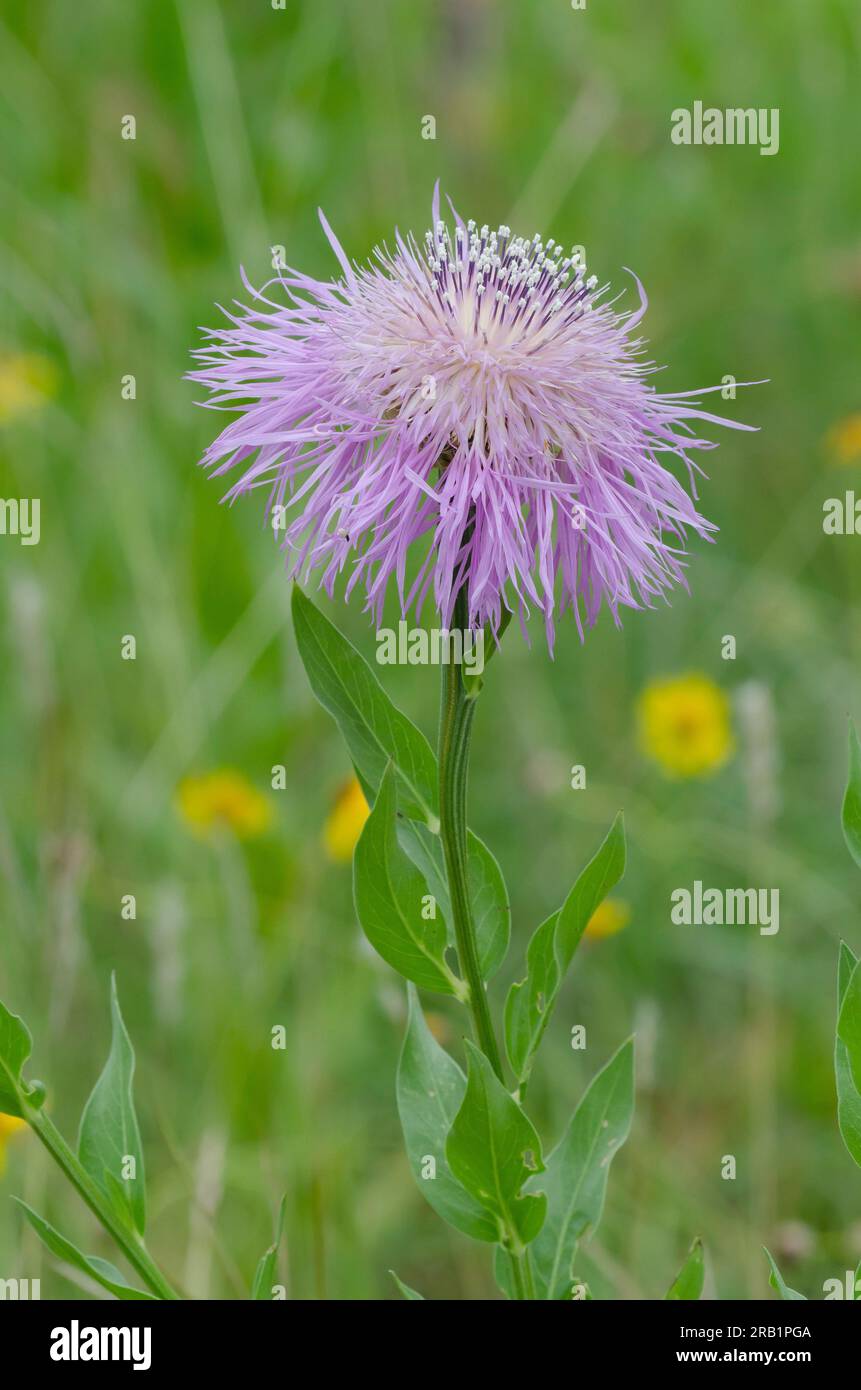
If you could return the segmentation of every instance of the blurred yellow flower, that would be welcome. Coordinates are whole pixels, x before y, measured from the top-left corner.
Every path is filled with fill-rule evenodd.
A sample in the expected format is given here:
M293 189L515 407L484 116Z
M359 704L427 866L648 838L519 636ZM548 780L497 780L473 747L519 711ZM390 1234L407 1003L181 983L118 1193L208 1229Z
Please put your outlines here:
M842 464L850 464L861 460L861 411L836 422L826 435L826 445L835 463Z
M585 937L592 940L599 940L613 935L620 931L629 924L631 916L631 909L627 902L616 899L606 899L599 906L588 922L584 932Z
M180 815L195 833L205 836L217 827L227 828L240 838L249 838L263 833L271 823L272 813L269 801L240 773L229 768L197 776L189 776L182 780L177 790L176 803Z
M58 376L56 366L50 359L38 354L0 352L0 424L5 424L37 409L55 394Z
M351 862L353 851L370 812L366 799L357 779L352 777L340 787L324 827L323 840L329 858L338 864Z
M433 1012L428 1012L425 1017L428 1028L435 1040L442 1045L452 1042L453 1032L451 1023L444 1015Z
M716 684L703 675L691 674L654 681L647 686L639 698L638 713L641 746L646 753L659 764L666 775L681 778L709 775L721 767L732 753L734 745L730 722L729 699Z
M16 1133L27 1128L25 1121L19 1118L0 1113L0 1175L5 1170L6 1162L6 1145L9 1138Z

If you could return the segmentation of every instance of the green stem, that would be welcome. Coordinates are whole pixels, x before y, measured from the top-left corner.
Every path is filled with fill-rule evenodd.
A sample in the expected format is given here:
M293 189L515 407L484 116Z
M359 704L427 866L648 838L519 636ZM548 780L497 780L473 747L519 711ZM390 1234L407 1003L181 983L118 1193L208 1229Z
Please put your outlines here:
M517 1301L535 1301L536 1297L535 1288L529 1251L524 1249L521 1254L509 1253L515 1296Z
M113 1210L104 1194L86 1171L57 1128L45 1113L27 1106L27 1119L30 1126L94 1214L120 1248L128 1261L153 1293L160 1299L176 1300L180 1297L171 1287L155 1264L139 1236L125 1227Z
M521 1257L523 1269L525 1289L525 1297L529 1300L535 1300L536 1296L533 1276L531 1259L529 1250L526 1249Z
M443 662L439 741L440 810L440 834L444 852L452 914L460 970L469 986L469 1002L477 1041L501 1081L503 1077L501 1060L492 1024L480 965L467 876L467 831L466 806L470 739L478 686L467 692L460 664ZM456 600L453 620L455 628L465 632L468 626L467 592L461 588Z
M444 853L454 929L461 972L469 987L469 1002L476 1039L501 1082L505 1085L501 1061L481 972L468 882L467 823L466 809L470 739L476 703L482 684L480 676L466 683L460 665L444 663L442 669L442 690L438 752L440 783L440 832ZM509 1253L515 1297L518 1301L535 1300L535 1289L529 1252L522 1248L520 1253ZM462 587L455 602L453 627L465 634L468 627L468 604L466 592Z
M510 1263L515 1294L517 1302L527 1300L527 1296L522 1259L513 1254L509 1254L509 1259Z

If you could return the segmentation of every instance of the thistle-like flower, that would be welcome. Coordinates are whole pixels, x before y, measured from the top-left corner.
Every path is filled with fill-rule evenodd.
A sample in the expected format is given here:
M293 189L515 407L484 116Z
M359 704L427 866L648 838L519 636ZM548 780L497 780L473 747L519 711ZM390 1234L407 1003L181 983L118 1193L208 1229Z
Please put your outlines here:
M321 212L321 222L344 274L336 281L320 281L286 268L258 292L245 282L253 302L226 314L231 327L208 331L191 378L210 387L209 406L240 411L201 460L218 475L243 469L227 495L231 500L260 485L269 488L267 512L295 577L317 570L328 594L346 568L346 596L360 583L378 623L388 583L394 578L403 612L420 607L431 586L444 626L449 626L458 592L466 590L470 626L499 626L505 608L525 619L533 607L542 612L552 648L555 612L572 606L581 637L605 601L618 625L620 608L649 606L684 578L686 530L709 540L714 529L666 466L668 455L685 465L695 498L693 451L715 447L695 434L692 420L744 427L707 413L692 398L705 392L658 393L648 379L655 370L634 332L647 307L644 291L634 312L618 310L575 250L462 221L452 208L453 226L440 219L438 188L423 254L413 237L396 234L396 249L379 248L368 266L351 264ZM426 546L415 574L407 582L407 553L423 537Z

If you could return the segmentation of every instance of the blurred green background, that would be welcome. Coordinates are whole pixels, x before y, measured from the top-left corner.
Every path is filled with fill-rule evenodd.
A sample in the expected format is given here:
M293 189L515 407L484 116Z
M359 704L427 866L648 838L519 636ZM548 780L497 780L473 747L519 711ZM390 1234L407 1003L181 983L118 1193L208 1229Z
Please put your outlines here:
M626 809L630 868L616 895L631 906L628 927L582 948L536 1073L533 1106L551 1137L559 1134L588 1079L633 1028L639 1033L639 1100L633 1134L613 1167L606 1219L577 1267L599 1297L662 1297L693 1235L705 1238L712 1297L767 1297L766 1243L793 1285L814 1298L861 1255L861 1182L837 1135L832 1060L837 941L861 946L861 893L839 829L847 712L860 716L857 538L822 535L822 501L861 484L861 460L826 443L829 430L861 409L858 366L861 254L860 12L853 0L602 0L576 12L566 0L294 0L279 12L266 0L140 0L134 5L5 2L0 37L2 180L2 496L41 498L41 544L0 537L0 870L0 996L29 1022L52 1113L68 1138L108 1049L111 970L138 1053L136 1092L147 1158L153 1254L195 1296L245 1297L282 1191L287 1191L287 1288L299 1298L392 1298L388 1267L430 1297L492 1297L488 1252L448 1231L419 1196L403 1156L392 1091L405 1002L397 978L360 943L348 868L326 857L323 828L349 767L337 729L314 703L291 640L288 584L255 498L229 510L195 464L218 423L181 379L199 328L239 291L239 265L261 282L275 244L312 274L338 272L315 215L320 204L350 254L361 259L397 225L424 234L437 175L464 215L585 245L591 270L622 287L633 266L652 300L645 325L665 390L769 378L720 408L762 428L755 436L718 431L701 506L721 527L717 546L694 546L690 596L614 627L606 615L582 647L568 621L551 662L536 624L531 651L512 629L488 677L474 739L471 820L504 866L514 909L513 952L492 993L498 1009L533 928L561 899L619 807ZM637 746L636 700L651 680L691 671L704 673L732 697L736 755L713 777L671 780ZM30 1135L12 1135L0 1188L0 1277L41 1277L43 1296L84 1296L52 1264L7 1198L17 1192L86 1250L112 1256L105 1237ZM232 767L267 798L270 827L254 838L196 837L175 806L182 778ZM669 893L700 878L708 885L780 888L781 932L671 926ZM781 108L780 149L674 147L669 138L671 110L693 104ZM425 668L385 670L389 693L433 737L438 677ZM370 659L374 637L357 601L325 607ZM440 1033L458 1053L463 1020L431 999ZM587 1052L570 1050L571 1024L587 1025ZM569 788L574 763L586 764L587 790ZM270 789L272 765L287 767L287 790ZM722 635L737 637L737 660L721 660ZM720 1179L723 1155L736 1155L737 1180ZM136 661L120 659L125 634L137 637ZM421 139L424 115L436 116L436 140ZM287 1029L284 1052L269 1045L276 1024ZM125 894L136 896L135 921L120 914ZM132 113L137 139L120 138Z

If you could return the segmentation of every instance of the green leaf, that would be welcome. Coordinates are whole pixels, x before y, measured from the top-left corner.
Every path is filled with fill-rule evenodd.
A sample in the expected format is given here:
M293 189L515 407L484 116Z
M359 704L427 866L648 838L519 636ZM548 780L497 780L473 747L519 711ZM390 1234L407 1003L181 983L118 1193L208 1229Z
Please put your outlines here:
M70 1242L26 1204L21 1199L13 1198L24 1214L29 1223L52 1254L59 1259L89 1276L121 1301L158 1301L153 1295L128 1285L123 1276L111 1263L96 1256L85 1256Z
M849 1050L840 1035L840 1020L843 1014L843 1006L848 996L850 984L857 975L858 961L853 952L845 943L841 943L838 970L838 1026L835 1041L834 1065L838 1107L838 1126L845 1145L855 1163L861 1167L861 1096L854 1080Z
M498 1287L509 1300L515 1300L516 1296L512 1257L502 1244L497 1244L494 1253L493 1273Z
M422 823L399 816L397 820L397 836L400 847L419 871L426 882L427 890L434 898L447 924L451 923L450 903L442 845L439 835L432 832ZM448 943L453 944L454 938L450 931Z
M536 1053L554 1007L562 981L590 919L606 896L621 878L625 870L626 854L623 816L620 811L595 855L579 876L560 911L543 922L536 931L527 949L527 976L512 986L507 997L504 1016L506 1050L521 1087L528 1082Z
M404 1299L411 1301L425 1301L424 1296L411 1288L401 1280L394 1270L388 1270L394 1282Z
M497 860L484 843L472 831L467 831L467 880L472 908L481 975L486 982L490 979L502 963L507 953L510 935L510 906L505 882Z
M629 1135L634 1110L634 1038L628 1039L596 1076L584 1094L562 1138L547 1160L547 1170L540 1183L548 1199L547 1220L531 1252L538 1296L555 1302L570 1295L573 1262L578 1241L595 1230L601 1218L611 1160Z
M31 1053L32 1039L26 1026L18 1016L11 1013L0 1002L0 1112L19 1118L26 1118L23 1105L29 1094L29 1089L21 1074L23 1066Z
M544 1171L539 1138L530 1121L496 1076L487 1058L467 1040L468 1066L467 1089L448 1136L446 1152L451 1169L455 1176L494 1218L497 1224L496 1238L517 1255L538 1235L545 1218L546 1200L543 1194L523 1193L524 1186L530 1176Z
M507 1055L520 1086L524 1087L528 1081L536 1053L554 1005L561 981L560 971L556 960L554 940L559 913L554 913L537 928L527 948L527 975L523 981L512 984L507 996L504 1011L504 1030Z
M785 1282L772 1256L767 1248L763 1246L764 1251L769 1262L771 1270L769 1282L774 1289L778 1292L781 1299L789 1301L807 1301L804 1295L789 1287Z
M395 778L391 764L383 777L374 806L363 828L354 856L354 899L359 920L367 937L382 958L407 979L425 988L465 998L467 986L453 974L444 957L447 941L447 928L438 907L436 918L425 920L422 915L423 899L428 893L425 881L398 844Z
M852 1077L857 1091L861 1092L861 964L856 963L853 969L843 995L838 1017L837 1030L838 1039L844 1045Z
M271 1300L273 1288L277 1282L277 1269L278 1251L282 1240L285 1219L286 1193L281 1199L273 1243L261 1258L257 1266L252 1287L252 1300Z
M850 719L849 728L849 759L848 780L842 808L842 823L845 840L848 848L857 865L861 868L861 746L854 724Z
M472 831L467 831L467 874L482 978L487 982L497 970L507 954L511 919L507 889L497 861L485 844ZM442 845L439 838L418 822L399 820L398 837L400 845L425 878L428 890L435 898L445 920L450 926L452 918ZM449 931L448 942L453 946L453 933Z
M626 848L623 813L619 812L601 846L579 877L559 913L555 939L557 961L563 974L570 964L587 924L603 900L624 874L626 865Z
M411 984L408 988L408 1022L397 1073L397 1103L410 1168L421 1192L433 1209L454 1228L477 1240L496 1241L499 1235L496 1222L456 1179L450 1169L445 1148L447 1136L463 1100L467 1085L466 1078L455 1060L437 1043L426 1024L415 988ZM423 1168L436 1173L434 1177L422 1177Z
M293 591L292 608L297 647L316 698L337 721L364 786L377 789L390 760L397 771L399 804L407 815L424 821L435 831L439 829L438 779L436 759L424 735L393 704L369 666L354 647L295 584Z
M145 1228L145 1175L142 1149L132 1094L135 1060L134 1051L121 1015L115 979L112 975L111 988L112 1039L108 1060L84 1108L78 1138L78 1155L83 1167L111 1201L120 1216L128 1222L143 1236ZM129 1157L134 1160L134 1178L124 1178L122 1168Z
M678 1275L666 1294L666 1300L675 1301L695 1301L701 1298L705 1274L703 1244L698 1236L693 1242Z

